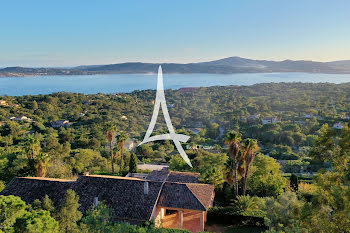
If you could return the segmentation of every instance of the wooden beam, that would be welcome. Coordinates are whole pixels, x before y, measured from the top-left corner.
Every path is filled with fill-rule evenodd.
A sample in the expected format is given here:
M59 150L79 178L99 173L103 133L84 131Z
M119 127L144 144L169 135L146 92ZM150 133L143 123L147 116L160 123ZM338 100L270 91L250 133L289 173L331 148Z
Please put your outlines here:
M179 227L182 228L183 228L183 211L181 210L178 211L179 219Z
M200 231L204 231L205 223L205 212L203 211L200 215Z
M158 205L157 207L161 208L165 208L171 210L177 210L188 211L201 213L204 211L198 210L188 209L174 208L167 207L161 206Z

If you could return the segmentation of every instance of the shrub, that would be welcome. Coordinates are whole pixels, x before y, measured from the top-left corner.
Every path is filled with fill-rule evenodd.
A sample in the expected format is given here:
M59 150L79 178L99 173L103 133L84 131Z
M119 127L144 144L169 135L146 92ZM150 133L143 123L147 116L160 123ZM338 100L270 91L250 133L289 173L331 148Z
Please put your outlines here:
M263 198L257 197L252 197L248 195L244 196L237 196L233 203L233 206L237 212L238 213L244 213L254 211L258 211L263 209L265 204L265 200Z
M261 210L244 211L242 212L237 211L234 207L213 207L208 210L208 222L226 224L244 225L255 226L265 226L264 223L265 212Z

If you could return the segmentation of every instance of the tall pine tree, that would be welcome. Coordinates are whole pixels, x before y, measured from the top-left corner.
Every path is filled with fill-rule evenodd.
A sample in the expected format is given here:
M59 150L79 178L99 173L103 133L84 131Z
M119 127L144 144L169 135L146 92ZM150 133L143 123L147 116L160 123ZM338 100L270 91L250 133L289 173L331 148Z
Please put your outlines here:
M81 219L82 215L82 214L78 209L80 205L78 202L79 198L73 190L67 190L67 191L62 202L59 207L57 212L56 213L55 218L59 223L60 228L60 232L67 232L65 233L79 232L79 228L77 222Z

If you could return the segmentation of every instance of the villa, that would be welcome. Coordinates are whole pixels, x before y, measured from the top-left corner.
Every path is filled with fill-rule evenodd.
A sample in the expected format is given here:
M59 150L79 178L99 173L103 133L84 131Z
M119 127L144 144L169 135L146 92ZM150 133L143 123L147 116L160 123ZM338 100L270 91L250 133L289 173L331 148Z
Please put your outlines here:
M262 118L262 125L268 124L272 124L281 122L281 120L277 117L266 117Z
M0 100L0 106L7 107L10 105L4 100Z
M14 117L10 117L9 119L17 122L24 121L28 122L32 122L33 120L32 119L25 116L18 116Z
M129 139L124 143L124 147L127 151L131 152L135 152L136 150L137 144L135 140L133 139Z
M24 201L30 204L37 199L41 199L47 194L57 207L68 189L72 189L79 195L80 209L83 213L92 208L102 201L114 211L115 217L115 221L123 221L132 224L141 224L147 221L154 220L156 227L187 229L193 232L204 231L207 211L212 205L214 197L214 187L211 185L198 183L199 173L172 172L165 168L161 170L155 170L143 178L94 175L84 175L75 180L69 180L33 177L19 177L12 180L0 194L1 195L13 195L21 197Z
M199 134L202 129L203 128L185 128L185 130L190 131L194 134Z
M333 123L333 128L337 129L341 129L344 128L344 123L342 122L338 122L334 124Z
M67 127L73 124L67 120L59 120L57 121L51 122L51 126L54 128Z

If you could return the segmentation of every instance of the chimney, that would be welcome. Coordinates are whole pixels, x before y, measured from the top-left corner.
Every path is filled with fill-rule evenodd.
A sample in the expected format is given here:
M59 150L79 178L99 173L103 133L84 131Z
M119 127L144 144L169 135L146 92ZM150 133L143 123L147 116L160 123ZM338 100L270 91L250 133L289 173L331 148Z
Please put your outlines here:
M98 197L94 197L94 198L93 202L94 208L97 208L98 204Z
M148 195L149 189L149 184L146 180L146 182L144 182L144 194L147 195Z

